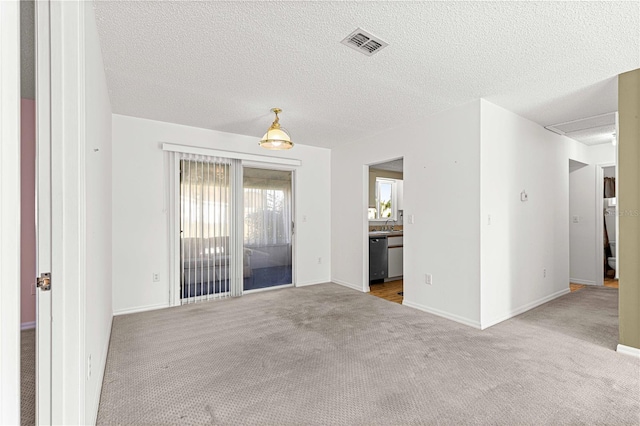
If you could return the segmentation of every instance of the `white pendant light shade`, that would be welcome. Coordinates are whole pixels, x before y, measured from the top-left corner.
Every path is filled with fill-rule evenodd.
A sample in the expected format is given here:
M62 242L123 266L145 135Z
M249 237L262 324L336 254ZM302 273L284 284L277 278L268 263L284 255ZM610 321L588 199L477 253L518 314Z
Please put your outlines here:
M291 149L294 145L289 135L286 130L280 127L278 115L282 110L274 107L271 111L275 113L276 117L274 121L259 143L260 146L266 149L277 150L282 150Z

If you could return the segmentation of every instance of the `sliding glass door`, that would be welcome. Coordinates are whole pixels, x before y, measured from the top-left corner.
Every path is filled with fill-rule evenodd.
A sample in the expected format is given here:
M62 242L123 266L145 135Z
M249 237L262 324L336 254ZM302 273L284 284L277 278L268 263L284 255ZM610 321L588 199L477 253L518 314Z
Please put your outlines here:
M241 295L243 291L247 291L292 284L292 247L293 221L292 172L242 166L241 161L215 157L184 155L179 160L179 181L177 197L179 201L179 245L179 266L176 277L179 282L179 292L176 296L181 304Z
M292 283L292 237L293 231L292 212L293 208L292 185L292 171L272 170L249 167L243 167L243 194L244 236L243 240L245 253L243 268L244 272L243 289L245 291L290 284Z

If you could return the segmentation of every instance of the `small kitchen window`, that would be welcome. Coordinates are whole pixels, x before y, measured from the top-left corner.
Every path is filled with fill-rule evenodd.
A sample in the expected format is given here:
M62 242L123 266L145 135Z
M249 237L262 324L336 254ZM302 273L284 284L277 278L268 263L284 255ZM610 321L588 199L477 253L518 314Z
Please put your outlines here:
M380 221L393 220L397 220L397 184L395 179L376 178L375 191L375 208L370 208L368 214L369 220L376 220Z

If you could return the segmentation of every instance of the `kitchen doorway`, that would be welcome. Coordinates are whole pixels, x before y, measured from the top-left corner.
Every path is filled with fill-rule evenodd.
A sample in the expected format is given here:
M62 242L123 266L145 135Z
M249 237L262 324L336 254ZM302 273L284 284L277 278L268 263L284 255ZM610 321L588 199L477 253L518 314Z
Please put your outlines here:
M403 279L404 263L403 243L404 233L404 164L403 157L369 165L368 180L368 206L367 210L368 226L368 276L369 292L373 295L393 302L402 304L404 296L404 283Z

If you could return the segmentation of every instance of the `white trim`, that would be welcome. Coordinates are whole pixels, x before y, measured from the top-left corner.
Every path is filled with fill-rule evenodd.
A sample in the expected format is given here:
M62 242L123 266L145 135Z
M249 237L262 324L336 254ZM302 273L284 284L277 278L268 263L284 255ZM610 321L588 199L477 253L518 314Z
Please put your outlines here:
M258 293L273 290L275 290L287 288L293 288L295 284L285 284L283 285L282 285L267 287L243 291L243 295L251 294L254 293Z
M20 424L20 236L20 49L20 19L19 10L20 2L12 1L0 1L0 91L1 95L0 100L0 424Z
M355 284L350 283L338 279L332 278L330 282L341 285L360 292L365 293L366 293L361 287Z
M179 160L174 153L168 152L168 167L165 178L167 182L167 192L169 190L168 203L165 207L168 213L169 274L169 306L180 306L181 302L180 297L181 275L180 230L181 211L180 196L180 164Z
M604 224L603 226L604 218L603 212L604 210L604 200L603 196L604 190L604 167L616 167L616 174L617 172L617 168L615 163L608 162L606 163L600 163L596 164L595 174L596 176L596 201L595 206L596 210L595 215L596 236L595 241L595 262L596 268L595 285L604 286L604 280L604 254L603 250L604 246Z
M109 331L104 343L103 350L102 352L103 356L99 364L101 368L98 369L99 375L96 382L100 384L98 387L98 392L96 392L95 400L93 406L97 408L92 414L92 420L90 424L96 425L97 421L99 403L101 397L102 385L106 368L106 364L111 336L112 331L113 319L113 315L109 322Z
M361 206L362 230L362 242L363 246L362 257L362 282L361 287L359 290L366 293L370 292L370 288L369 286L370 282L369 271L370 267L369 262L369 221L368 217L369 197L369 187L370 165L364 164L362 169L363 177Z
M483 330L523 313L534 308L566 294L570 292L570 288L567 288L559 291L547 296L541 298L535 301L526 304L518 308L509 311L507 314L482 324L480 328Z
M622 354L632 356L640 359L640 349L620 344L618 344L617 347L616 351Z
M33 329L37 328L36 327L36 322L34 321L30 321L32 322L27 322L21 323L20 329L23 331Z
M331 280L329 279L325 279L327 280L318 280L301 283L296 284L296 287L302 287L314 285L331 283Z
M590 280L586 280L574 278L570 278L570 283L576 284L587 285L596 285L598 284L594 281Z
M114 311L113 316L117 316L130 314L149 311L167 308L171 307L170 304L165 302L165 303L156 304L137 307L125 309Z
M35 3L36 96L36 243L37 247L36 264L36 277L45 272L52 272L52 187L53 183L51 165L52 154L51 103L52 86L51 59L50 0L40 0ZM35 420L38 425L52 423L52 336L52 291L44 291L36 290L36 377Z
M620 185L619 174L619 166L618 149L619 145L620 144L616 143L615 148L615 184L616 196L618 199L620 193L619 189ZM619 206L616 210L617 215L616 222L616 253L614 253L614 257L619 260L619 245L618 243L620 235L620 223ZM619 131L619 112L617 111L615 112L616 134L617 139L620 132ZM619 279L620 263L619 261L616 261L615 279Z
M297 166L302 165L301 160L276 157L265 156L253 154L248 154L231 151L218 150L196 147L166 143L162 143L162 150L181 153L219 157L224 157L234 159L253 161L264 163Z
M408 301L404 299L402 304L411 308L412 308L447 319L478 329L480 329L480 323L460 316L429 307L416 303Z

